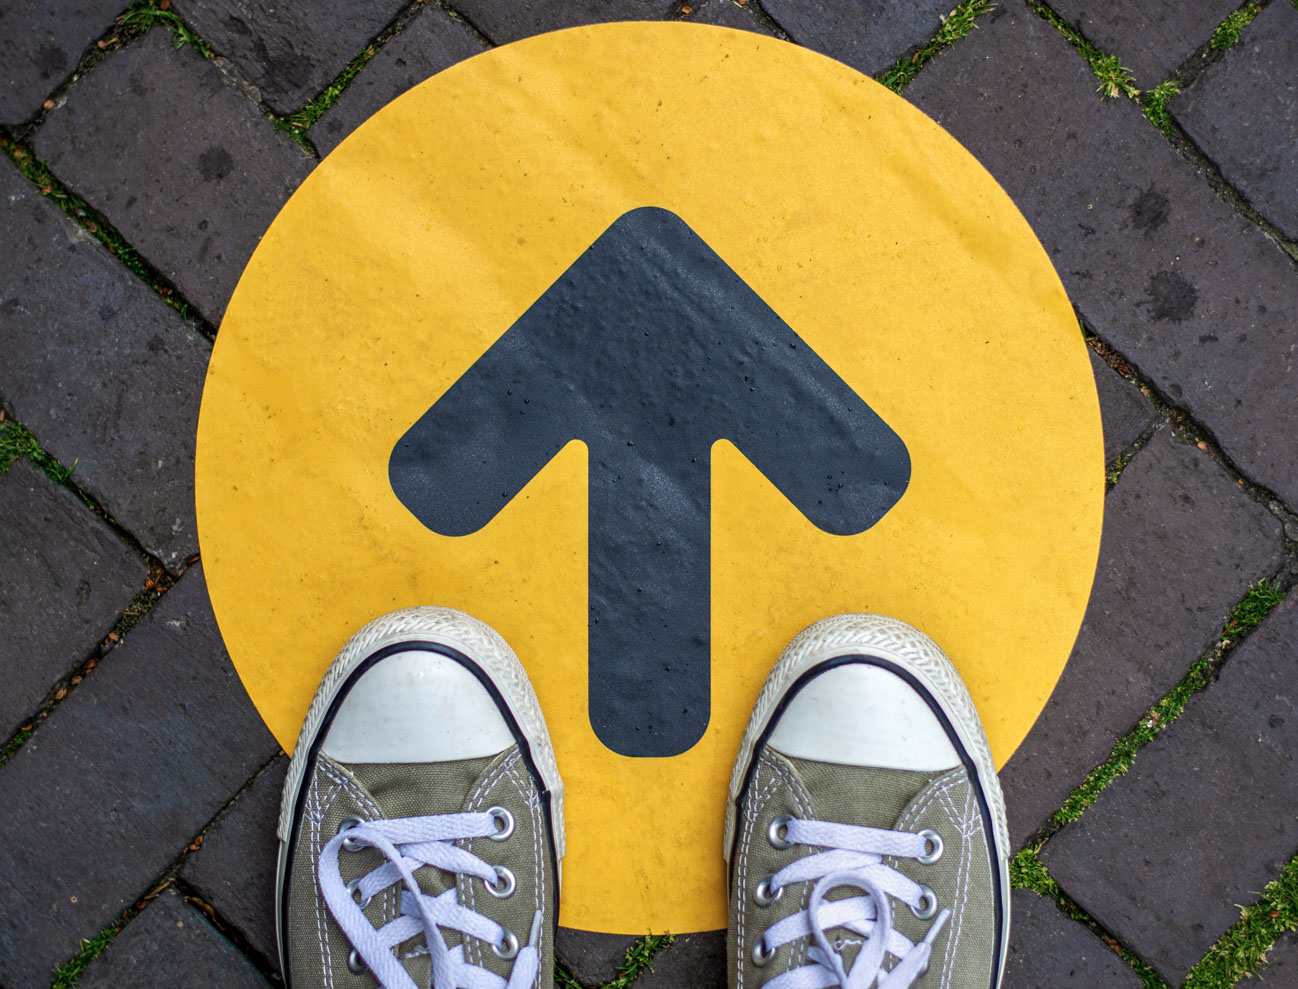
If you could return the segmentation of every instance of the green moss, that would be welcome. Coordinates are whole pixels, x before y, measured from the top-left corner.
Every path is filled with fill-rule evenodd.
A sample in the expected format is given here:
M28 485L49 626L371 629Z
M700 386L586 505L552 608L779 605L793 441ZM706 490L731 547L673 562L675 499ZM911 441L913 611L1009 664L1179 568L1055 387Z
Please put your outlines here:
M302 109L288 116L275 118L275 127L287 132L301 143L305 142L304 134L338 99L358 74L379 51L380 46L372 43L355 56L324 89Z
M1045 4L1034 0L1032 4L1034 11L1050 23L1065 36L1076 50L1086 59L1099 83L1097 89L1104 98L1115 98L1122 95L1134 98L1141 92L1134 86L1134 74L1114 55L1108 54L1084 38L1078 30L1062 18Z
M177 48L190 43L205 57L212 58L214 53L208 44L192 32L176 13L170 10L169 0L134 0L118 18L115 23L118 39L123 42L144 34L156 26L161 26L171 31Z
M1109 470L1106 476L1107 486L1111 488L1117 483L1122 472L1130 461L1131 457L1131 453L1124 453L1118 457Z
M1169 99L1182 91L1174 80L1167 80L1143 94L1140 100L1145 117L1167 136L1173 136L1175 125L1173 119L1167 109Z
M1197 660L1178 684L1149 710L1134 729L1116 743L1108 760L1089 774L1051 818L1051 824L1058 826L1077 820L1111 782L1130 768L1141 748L1159 734L1182 713L1189 700L1210 682L1220 663L1220 658L1210 654ZM1217 652L1231 647L1239 637L1257 626L1271 609L1283 599L1284 592L1265 578L1251 585L1249 591L1234 607L1223 625L1217 644Z
M75 955L55 971L50 989L71 989L78 985L79 977L83 970L115 939L121 927L116 923L105 928L93 937L82 941L82 947Z
M1183 989L1227 989L1236 985L1244 976L1257 970L1264 961L1267 953L1281 934L1298 928L1298 856L1287 864L1279 878L1268 884L1258 901L1249 906L1242 907L1239 921L1225 932L1204 958L1189 972ZM1266 972L1263 967L1260 973L1265 987Z
M892 66L875 77L876 81L898 93L913 79L928 61L971 31L976 25L976 19L996 6L990 0L962 0L943 21L937 33L923 46L911 56L898 59Z
M52 481L58 484L71 487L69 480L75 468L75 464L70 468L65 467L40 447L37 441L27 429L20 424L12 421L2 421L0 425L0 472L6 471L19 457L29 459L43 470Z
M27 148L0 136L0 149L39 190L84 230L98 241L128 269L152 288L157 294L183 317L190 316L188 305L179 299L171 285L145 263L136 250L127 243L115 229L95 213L85 201L69 191L42 160L37 157Z
M1216 29L1210 40L1210 46L1214 49L1221 51L1227 50L1237 42L1244 29L1257 15L1261 9L1261 5L1254 3L1246 3L1245 5L1228 15Z

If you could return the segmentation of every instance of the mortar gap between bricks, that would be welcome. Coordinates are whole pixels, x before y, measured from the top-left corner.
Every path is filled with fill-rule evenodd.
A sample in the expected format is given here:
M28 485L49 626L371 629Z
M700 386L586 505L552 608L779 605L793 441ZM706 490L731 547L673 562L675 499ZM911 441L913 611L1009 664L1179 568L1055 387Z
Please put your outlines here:
M750 11L757 21L765 27L774 37L797 44L798 42L790 36L786 29L769 14L758 0L699 0L695 2L684 0L685 4L693 7L696 15L701 8L724 3L731 3L746 10ZM678 12L682 6L682 1L678 0L675 6Z
M634 983L636 979L646 971L652 969L652 960L659 951L671 945L674 941L674 935L670 934L658 935L648 934L627 949L622 963L615 978L597 988L600 989L625 989ZM573 986L577 984L573 979Z
M977 18L989 12L996 5L992 0L961 0L944 19L938 30L926 43L898 58L890 67L874 77L877 82L899 94L932 59L964 37L977 26Z
M437 7L449 16L465 25L476 38L487 48L498 47L498 43L492 39L467 15L462 12L454 5L453 0L429 0L429 5Z
M33 737L51 713L73 693L99 666L107 655L121 643L126 635L157 603L177 580L157 561L149 558L149 572L144 585L119 616L113 628L93 650L68 673L56 681L33 713L23 719L24 723L0 746L0 770Z
M174 886L184 902L203 914L207 921L251 964L272 984L280 983L279 973L250 943L240 929L226 918L212 905L202 898L196 889L182 877L178 876L175 881Z
M74 989L81 973L149 903L168 888L177 885L177 877L187 855L202 845L202 840L224 811L240 797L261 774L265 772L281 753L277 754L260 767L214 815L146 889L145 893L135 899L121 914L90 937L81 939L81 946L65 963L54 970L50 989Z
M1037 856L1043 841L1024 848L1010 860L1009 869L1012 888L1029 890L1053 901L1056 907L1071 921L1079 923L1086 927L1131 968L1147 989L1171 989L1152 967L1095 920L1062 889Z
M1160 734L1182 714L1189 701L1213 682L1231 654L1282 600L1298 581L1282 569L1277 573L1263 576L1250 584L1249 589L1230 609L1211 647L1190 665L1181 680L1147 710L1132 728L1116 741L1109 758L1090 772L1065 800L1063 804L1024 844L1022 852L1035 852L1063 827L1078 820L1108 786L1130 769L1142 748Z
M1042 0L1026 0L1029 9L1057 29L1086 61L1100 84L1097 89L1103 99L1125 96L1133 99L1141 92L1134 84L1134 73L1122 63L1117 55L1107 52L1086 38L1081 30L1061 16Z
M315 161L320 159L319 153L307 132L342 95L364 68L390 41L401 33L430 4L429 0L412 0L394 16L392 20L353 57L328 84L301 109L286 115L271 113L274 126L292 137ZM486 37L466 19L445 7L448 14L459 19L470 26L481 42Z
M1264 963L1268 952L1283 933L1298 929L1298 854L1285 867L1277 878L1268 884L1254 903L1240 907L1241 918L1223 933L1205 955L1188 973L1182 989L1231 989L1248 975L1258 974L1265 979Z
M215 341L216 331L198 313L168 278L159 272L126 240L107 219L61 181L43 161L23 142L0 137L0 149L16 168L37 187L43 197L52 201L77 225L96 240L129 271L144 283L194 329L210 342Z
M1252 499L1283 520L1298 522L1298 514L1270 489L1249 477L1224 450L1212 430L1190 413L1185 407L1175 403L1139 366L1095 331L1093 326L1078 314L1083 323L1087 345L1119 374L1136 384L1155 407L1160 419L1167 422L1177 435L1210 455Z
M100 503L73 480L77 463L67 468L42 448L32 433L0 404L0 472L6 471L19 457L27 459L40 468L52 482L70 491L84 506L95 514L125 543L152 567L155 565L165 570L165 566L158 557L148 551L135 535L123 526ZM176 579L189 567L195 557L178 570L170 571Z

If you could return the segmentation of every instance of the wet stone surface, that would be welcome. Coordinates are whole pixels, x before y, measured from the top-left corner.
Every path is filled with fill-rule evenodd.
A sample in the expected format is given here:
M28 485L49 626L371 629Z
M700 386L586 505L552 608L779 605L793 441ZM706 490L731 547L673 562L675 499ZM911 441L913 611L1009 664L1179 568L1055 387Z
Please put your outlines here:
M247 697L221 645L200 569L194 566L55 711L0 772L0 832L24 839L0 843L0 872L8 878L0 889L0 985L46 985L51 970L75 954L81 938L94 934L147 892L168 865L277 749Z
M69 0L55 4L28 1L0 4L0 87L0 125L17 125L31 118L41 109L43 101L70 76L86 49L110 28L125 5L119 0Z
M194 438L209 344L173 311L5 160L0 163L0 260L0 399L62 465L74 468L74 482L94 498L147 548L173 570L198 550L193 501Z
M1281 1L1266 7L1243 32L1239 41L1215 64L1210 66L1194 84L1168 105L1191 139L1217 164L1227 182L1236 187L1261 214L1277 226L1289 240L1298 241L1298 9Z
M217 66L188 45L177 49L169 32L156 28L144 38L109 56L70 92L65 105L51 112L34 137L35 149L63 181L97 210L215 326L251 253L284 202L313 165L287 135L279 131Z
M345 0L174 0L173 7L198 35L235 64L257 88L263 100L277 113L288 114L301 108L325 88L364 47L407 5L401 0L368 0L362 4Z
M463 21L452 17L436 6L430 5L419 13L403 31L388 42L366 67L365 71L346 89L342 96L309 131L309 136L321 154L326 154L366 119L407 90L447 67L484 50L484 46Z
M1298 310L1298 284L1293 263L1263 232L1223 201L1129 100L1099 100L1094 75L1053 26L1016 6L1001 5L980 21L981 27L931 63L907 89L905 95L965 145L1004 186L1040 237L1075 305L1100 338L1114 346L1166 396L1205 424L1245 475L1298 505L1298 431L1290 427L1298 413L1298 351L1293 346L1291 313Z
M1193 4L1176 0L1128 0L1122 3L1110 3L1103 0L1056 0L1050 6L1080 31L1087 39L1106 52L1116 55L1122 63L1133 71L1137 88L1149 89L1171 77L1186 58L1209 41L1220 22L1240 6L1235 0L1197 0Z
M1142 982L1133 970L1085 926L1070 919L1049 899L1027 890L1016 890L1012 895L1012 925L1010 942L1002 987L1006 989L1056 989L1061 986L1091 989L1140 989Z
M1191 699L1181 717L1141 751L1131 769L1107 788L1081 818L1046 844L1041 857L1058 881L1093 918L1148 960L1169 983L1178 985L1224 931L1239 918L1239 906L1254 902L1266 884L1277 877L1298 848L1298 757L1298 685L1293 676L1293 643L1298 640L1298 592L1292 592L1228 658L1218 680ZM1204 863L1207 867L1187 869L1187 863Z
M172 889L160 895L126 926L106 949L87 968L78 980L79 989L116 989L123 986L166 986L178 989L266 989L272 984L198 911Z
M276 831L282 791L289 759L282 755L264 769L223 813L206 835L201 847L187 855L180 875L218 915L222 922L234 927L269 970L279 972L275 911L275 888L278 854Z
M86 660L115 624L148 576L143 559L70 491L53 483L32 463L19 459L0 475L0 575L0 675L5 683L0 695L0 738L7 738L37 707L53 683Z
M1133 457L1108 497L1095 585L1074 651L1039 720L1000 774L1006 797L1011 843L1016 848L1057 810L1086 774L1109 757L1114 742L1183 677L1192 663L1212 646L1231 607L1246 594L1250 583L1275 572L1283 562L1280 523L1252 500L1203 452L1178 439L1164 427Z

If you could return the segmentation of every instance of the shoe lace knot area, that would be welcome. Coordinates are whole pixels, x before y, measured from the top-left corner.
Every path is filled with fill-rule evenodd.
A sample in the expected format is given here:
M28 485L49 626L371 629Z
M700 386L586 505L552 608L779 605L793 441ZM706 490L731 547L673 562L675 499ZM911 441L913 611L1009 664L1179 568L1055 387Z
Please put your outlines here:
M497 818L488 811L361 822L333 837L321 850L317 866L320 887L329 911L354 949L348 966L363 964L385 989L419 989L393 949L422 934L430 957L432 989L530 989L539 974L542 913L536 910L526 946L519 947L517 936L493 920L460 904L455 885L435 897L422 891L414 872L425 866L480 879L493 889L501 886L502 872L454 842L459 840L500 835ZM449 948L443 933L451 931L490 943L499 958L514 958L509 979L466 961L463 941ZM395 884L401 884L400 915L377 929L363 911L363 907L376 894ZM366 847L376 849L386 861L358 880L343 882L339 855Z
M767 963L780 948L806 937L813 942L806 951L806 963L783 973L764 983L764 989L906 989L927 971L933 944L950 916L950 909L939 910L935 893L888 865L884 859L932 860L930 835L792 818L780 823L781 847L803 845L821 848L781 868L758 888L768 897L775 897L791 883L813 883L806 908L769 926L753 947L753 961L759 965ZM934 920L921 942L913 943L894 927L894 900L910 908L918 918ZM850 968L842 952L845 939L828 933L837 928L859 936L860 946ZM840 889L854 890L859 894L829 900L829 893Z

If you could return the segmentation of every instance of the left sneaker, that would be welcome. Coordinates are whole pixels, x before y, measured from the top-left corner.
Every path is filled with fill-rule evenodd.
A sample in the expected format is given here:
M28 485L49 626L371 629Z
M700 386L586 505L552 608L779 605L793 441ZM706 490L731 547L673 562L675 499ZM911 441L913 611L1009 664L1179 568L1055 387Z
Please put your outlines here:
M561 784L550 739L529 680L514 653L494 630L458 610L424 607L395 612L372 621L353 636L330 666L307 714L286 780L278 832L277 928L284 984L295 989L504 987L510 989L553 986L553 949L564 841Z
M900 621L876 615L841 615L819 622L800 633L784 651L763 687L742 744L730 786L724 846L730 877L729 985L734 989L801 989L838 986L844 989L997 989L1005 962L1010 906L1004 805L990 752L974 704L953 665L931 639Z

